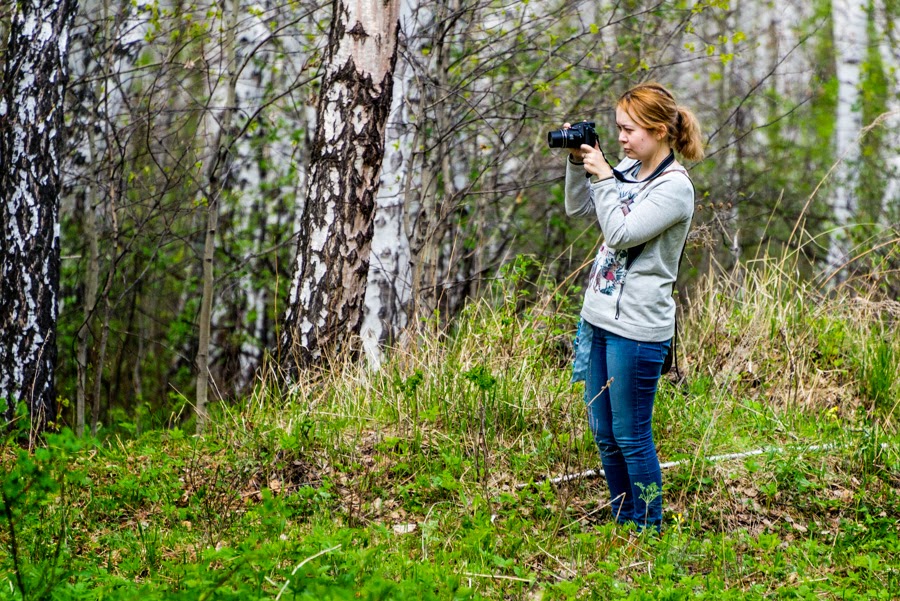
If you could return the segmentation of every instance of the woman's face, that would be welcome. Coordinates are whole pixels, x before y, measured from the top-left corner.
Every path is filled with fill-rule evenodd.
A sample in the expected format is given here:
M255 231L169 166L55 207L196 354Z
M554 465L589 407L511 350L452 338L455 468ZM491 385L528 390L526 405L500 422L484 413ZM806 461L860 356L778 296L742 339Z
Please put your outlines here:
M648 130L640 125L621 107L616 107L616 121L619 134L618 141L627 157L645 162L649 162L665 149L662 140L663 136Z

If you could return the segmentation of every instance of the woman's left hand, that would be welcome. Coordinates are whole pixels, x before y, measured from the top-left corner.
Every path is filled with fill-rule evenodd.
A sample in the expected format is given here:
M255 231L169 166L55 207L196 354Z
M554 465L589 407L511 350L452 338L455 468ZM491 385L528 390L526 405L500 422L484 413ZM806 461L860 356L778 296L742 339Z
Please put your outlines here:
M598 145L595 145L593 148L585 144L579 147L583 154L583 161L585 170L599 179L604 179L612 177L613 173L612 169L606 160Z

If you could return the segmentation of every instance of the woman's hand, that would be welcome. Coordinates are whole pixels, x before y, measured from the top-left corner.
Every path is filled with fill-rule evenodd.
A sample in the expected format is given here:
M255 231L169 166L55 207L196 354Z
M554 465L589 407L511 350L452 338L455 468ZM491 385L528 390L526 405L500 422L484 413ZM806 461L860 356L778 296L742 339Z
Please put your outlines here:
M578 149L570 149L570 153L572 161L584 164L584 167L587 172L598 177L598 179L605 179L613 176L612 171L597 143L593 148L587 145L583 145ZM569 123L563 123L563 129L569 129L572 125Z
M580 147L581 160L584 164L585 171L601 180L613 177L613 172L605 157L597 144L593 148L585 144Z
M580 163L584 161L583 160L584 154L582 150L578 149L570 149L570 153L572 161ZM567 130L571 128L571 124L567 122L563 124L562 129Z

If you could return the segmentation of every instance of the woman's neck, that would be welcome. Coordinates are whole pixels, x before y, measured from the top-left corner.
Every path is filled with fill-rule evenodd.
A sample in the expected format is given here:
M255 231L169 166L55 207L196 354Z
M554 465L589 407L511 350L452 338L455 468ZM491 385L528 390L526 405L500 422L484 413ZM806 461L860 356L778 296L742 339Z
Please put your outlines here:
M668 145L669 144L663 144L650 160L642 161L641 167L637 175L637 180L642 180L650 176L656 169L662 161L666 159L672 151Z

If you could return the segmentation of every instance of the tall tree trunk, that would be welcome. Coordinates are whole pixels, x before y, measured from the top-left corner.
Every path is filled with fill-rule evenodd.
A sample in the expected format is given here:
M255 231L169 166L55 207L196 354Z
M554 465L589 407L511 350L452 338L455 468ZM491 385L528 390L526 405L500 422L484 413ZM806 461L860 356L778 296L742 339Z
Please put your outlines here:
M393 86L391 115L387 126L382 176L377 196L369 270L365 299L365 313L361 331L363 348L370 366L378 370L383 360L382 344L398 339L408 322L412 290L411 254L410 241L406 226L408 190L414 151L415 133L410 113L410 97L416 94L414 66L407 60L401 59L396 67ZM408 54L417 51L420 31L419 0L401 0L400 17L402 43Z
M322 360L325 353L356 350L361 326L373 228L373 216L383 155L385 125L390 111L398 29L399 0L363 0L352 2L334 0L332 21L318 107L318 117L312 155L307 196L300 222L297 255L285 317L282 343L283 359L287 367L306 366Z
M886 107L888 114L884 126L886 134L885 173L887 180L878 218L879 223L885 225L896 222L900 217L900 51L895 40L897 23L894 18L900 15L893 14L897 9L892 9L892 3L882 0L877 3L879 11L875 21L879 36L878 44L884 70L888 77L888 91Z
M74 0L28 0L11 4L12 13L0 91L0 228L4 234L0 251L0 399L7 401L3 417L11 421L17 404L24 401L29 407L33 434L43 430L55 416L54 374L57 356L56 331L60 269L59 213L60 165L63 148L63 102L67 77L67 43L76 4Z
M827 260L829 272L841 272L836 281L843 279L845 267L849 260L849 238L847 229L856 213L858 203L856 189L858 181L855 176L860 151L858 138L862 127L862 116L859 107L861 77L867 42L867 4L859 0L832 0L832 17L838 92L837 111L835 129L835 146L836 156L840 164L835 173L835 184L830 203L835 228L832 232Z
M85 412L87 383L89 334L90 328L97 302L97 296L99 284L99 249L96 212L96 201L93 197L93 189L89 187L85 196L84 210L84 234L88 244L88 252L83 311L83 321L77 333L77 380L76 403L76 433L78 437L83 436L85 425Z
M210 84L217 87L224 85L224 101L220 112L215 112L212 107L208 108L206 118L209 130L215 130L213 149L215 154L211 157L208 172L206 229L203 257L203 269L199 332L199 344L196 362L198 370L196 392L197 431L202 434L208 419L207 407L209 375L209 356L212 302L214 294L213 280L214 276L215 242L219 213L219 206L222 196L227 190L227 186L232 117L236 103L236 86L235 33L239 9L239 0L231 0L231 6L223 25L225 34L218 51L219 66ZM221 95L211 89L210 100Z

